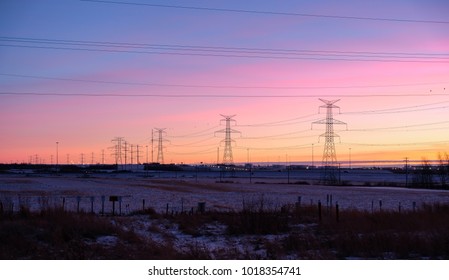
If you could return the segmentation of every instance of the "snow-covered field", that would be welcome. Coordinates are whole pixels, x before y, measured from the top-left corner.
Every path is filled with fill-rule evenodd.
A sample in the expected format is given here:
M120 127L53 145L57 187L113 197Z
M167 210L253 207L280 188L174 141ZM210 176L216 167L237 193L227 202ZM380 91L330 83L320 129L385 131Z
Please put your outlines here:
M239 235L226 234L226 225L218 222L210 222L203 225L198 229L201 234L197 235L184 232L176 222L168 218L155 218L141 213L127 216L111 216L113 202L109 201L110 196L116 196L120 200L115 203L115 214L124 214L150 207L161 213L197 210L198 202L205 202L206 210L215 210L222 211L242 209L243 205L263 205L267 208L279 208L283 205L296 203L300 196L302 205L315 204L319 201L325 206L331 203L338 203L341 208L354 208L378 211L382 201L382 209L398 210L400 204L402 210L411 210L414 204L418 207L424 203L449 203L449 191L413 189L386 187L334 186L287 184L283 176L275 176L253 177L251 184L248 177L227 177L221 184L219 178L203 175L198 177L185 174L159 174L152 177L145 177L145 173L112 173L108 174L90 174L89 176L61 174L57 175L39 174L0 174L0 201L4 211L18 211L22 205L36 211L45 207L60 207L77 212L79 200L79 211L101 213L104 198L104 217L125 230L134 232L144 240L161 244L170 244L177 252L190 253L195 252L203 254L192 258L266 258L274 257L269 254L269 246L280 246L291 233L256 235L247 234ZM85 241L111 247L122 241L115 235L102 235L93 240ZM286 259L309 258L327 258L328 256L312 250L310 254L303 255L294 252L276 257ZM313 223L292 225L292 230L299 234L307 235L316 225ZM370 180L375 183L375 173L370 173ZM385 177L379 175L380 181Z
M285 204L294 204L300 196L302 204L315 204L320 200L323 205L338 203L341 208L354 208L372 210L380 209L380 204L383 209L398 209L400 204L402 209L412 209L414 202L418 208L422 203L449 203L449 191L396 188L391 187L339 186L286 184L285 178L269 177L252 178L251 183L247 177L226 178L225 182L220 183L219 178L203 176L196 177L190 176L165 176L145 177L145 173L125 173L121 174L93 174L87 176L61 174L57 175L42 175L6 174L0 175L0 199L5 209L12 208L16 211L21 205L37 210L43 207L63 206L69 210L77 211L79 202L79 209L88 212L92 210L97 213L101 212L104 203L104 211L109 214L112 210L112 204L109 200L110 196L118 196L119 201L115 202L115 212L125 213L150 207L159 212L175 212L196 210L199 202L205 202L206 210L240 210L244 204L263 202L266 207L279 207ZM383 181L383 176L379 175L379 181Z

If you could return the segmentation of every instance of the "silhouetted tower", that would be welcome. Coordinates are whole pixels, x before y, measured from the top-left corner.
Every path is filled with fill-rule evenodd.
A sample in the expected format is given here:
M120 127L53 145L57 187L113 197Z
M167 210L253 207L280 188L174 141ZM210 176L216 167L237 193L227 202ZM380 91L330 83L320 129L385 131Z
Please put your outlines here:
M114 145L112 148L113 149L113 153L112 154L115 158L115 163L116 165L121 164L123 164L122 157L123 151L125 150L125 158L126 156L126 142L123 137L115 137L112 141ZM123 147L125 144L125 149Z
M163 137L163 133L165 133L165 128L161 129L159 128L155 128L155 129L158 133L158 145L157 150L158 148L157 161L158 163L162 164L164 163L163 150L163 141L164 141Z
M323 169L322 177L322 181L327 184L333 184L337 182L337 170L338 166L336 154L334 138L340 136L334 132L334 124L341 125L346 125L346 123L340 121L333 118L333 114L332 109L341 109L335 105L333 105L341 99L328 101L330 100L318 99L326 104L319 107L320 108L326 108L326 118L318 121L313 122L312 124L325 124L326 126L325 133L319 136L325 138L325 140L322 163Z
M223 164L233 164L232 143L232 142L236 142L235 141L231 139L231 134L234 133L240 133L240 131L235 130L231 128L231 122L237 122L233 119L232 119L235 115L230 116L226 115L220 115L224 117L225 118L220 120L220 123L224 121L226 122L226 128L215 132L216 133L225 133L225 139L220 142L225 142L225 145L223 157Z

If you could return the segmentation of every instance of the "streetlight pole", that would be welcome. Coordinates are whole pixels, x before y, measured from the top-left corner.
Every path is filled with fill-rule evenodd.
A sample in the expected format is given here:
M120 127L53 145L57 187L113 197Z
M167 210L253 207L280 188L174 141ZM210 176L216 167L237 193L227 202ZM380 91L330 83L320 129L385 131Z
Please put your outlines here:
M351 148L349 148L349 169L352 169L352 165L350 164L352 164L351 159Z
M314 145L312 142L312 169L314 166Z

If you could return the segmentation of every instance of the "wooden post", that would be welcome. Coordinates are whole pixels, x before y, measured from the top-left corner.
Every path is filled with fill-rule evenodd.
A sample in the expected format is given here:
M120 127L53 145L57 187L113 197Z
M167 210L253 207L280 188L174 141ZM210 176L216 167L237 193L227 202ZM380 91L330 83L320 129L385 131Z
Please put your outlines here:
M169 203L167 203L166 206L166 215L168 215L169 207Z
M122 197L120 196L118 197L119 205L119 214L121 217L122 211Z
M81 197L79 196L77 196L77 213L79 213L80 209L80 205Z
M143 199L142 202L142 211L145 211L145 199Z
M62 204L62 210L65 211L65 197L63 197Z
M414 200L413 205L413 212L415 212L416 208L416 203Z
M101 214L104 215L104 210L105 200L105 196L103 196L105 195L101 196L102 203L102 207Z
M93 208L94 210L94 197L92 196L90 197L91 207L91 211L92 215L94 212Z
M399 213L401 213L401 202L399 202L399 206L398 207Z
M301 198L302 200L301 196L298 196L297 198L297 202L295 204L297 212L298 211L300 210L301 204Z
M336 220L338 224L339 221L339 206L337 201L335 206L336 212Z
M112 214L114 217L115 213L115 202L118 201L118 196L110 196L109 198L109 202L110 200L113 204L112 205Z
M321 202L319 199L318 204L318 213L320 223L322 219L322 216L321 205L322 207Z
M374 210L374 202L372 199L371 206L371 211L373 214Z
M382 200L379 200L379 210L382 211Z
M205 212L206 208L206 202L198 202L198 212L202 214Z

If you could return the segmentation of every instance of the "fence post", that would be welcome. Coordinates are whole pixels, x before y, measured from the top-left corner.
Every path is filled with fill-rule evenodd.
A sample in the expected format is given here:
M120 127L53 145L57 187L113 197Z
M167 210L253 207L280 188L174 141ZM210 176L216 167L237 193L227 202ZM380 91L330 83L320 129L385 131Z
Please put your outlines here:
M338 224L339 221L339 206L337 201L336 203L336 207L335 205L336 213L336 220Z
M76 200L77 198L77 213L79 213L80 209L80 205L81 197L79 196L77 196Z
M298 211L300 210L301 204L301 198L302 200L301 196L298 196L297 198L297 202L295 204L297 212Z
M322 207L321 202L319 199L318 204L318 213L320 223L322 219L322 216L321 205Z
M382 200L379 200L379 210L382 211Z
M167 203L166 206L166 215L168 215L169 207L169 203Z
M198 213L199 211L202 215L205 211L206 209L206 202L198 202Z
M91 212L93 215L94 211L93 209L95 208L93 207L94 205L94 196L92 196L90 197L91 207Z
M398 207L399 213L401 213L401 202L399 202L399 206Z
M417 202L413 201L413 212L415 212L416 208L416 203Z
M104 215L104 209L105 201L105 197L103 194L101 197L102 203L102 207L101 214Z
M145 211L145 199L143 199L142 202L142 211Z
M121 217L122 209L122 197L120 196L118 197L119 205L119 214Z
M65 211L65 197L63 197L62 204L62 210Z

